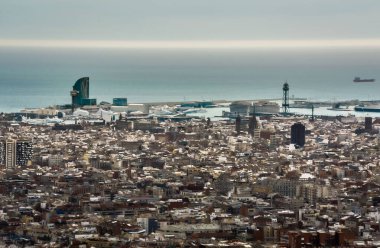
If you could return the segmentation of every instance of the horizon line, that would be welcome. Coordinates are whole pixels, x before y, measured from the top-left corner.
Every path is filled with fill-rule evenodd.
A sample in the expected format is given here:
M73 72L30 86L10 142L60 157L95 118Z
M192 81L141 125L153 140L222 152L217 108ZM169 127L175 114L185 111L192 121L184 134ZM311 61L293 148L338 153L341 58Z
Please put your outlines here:
M118 48L141 49L236 49L259 48L323 48L370 47L380 47L380 39L341 39L327 40L323 39L317 40L181 40L177 41L163 40L83 40L31 40L9 39L0 39L0 47L52 48Z

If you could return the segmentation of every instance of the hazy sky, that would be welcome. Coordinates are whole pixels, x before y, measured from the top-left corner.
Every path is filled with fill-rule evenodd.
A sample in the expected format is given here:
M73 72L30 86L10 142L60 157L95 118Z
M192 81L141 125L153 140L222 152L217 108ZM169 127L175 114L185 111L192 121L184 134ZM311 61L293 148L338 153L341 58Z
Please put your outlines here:
M164 40L169 41L188 40L318 40L380 39L380 0L375 0L0 0L0 40L142 40L151 41Z

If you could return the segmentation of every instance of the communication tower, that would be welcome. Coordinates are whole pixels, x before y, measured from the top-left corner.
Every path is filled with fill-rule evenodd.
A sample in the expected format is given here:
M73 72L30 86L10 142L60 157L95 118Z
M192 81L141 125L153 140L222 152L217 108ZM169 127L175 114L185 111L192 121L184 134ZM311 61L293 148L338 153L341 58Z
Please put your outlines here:
M288 113L289 111L289 85L286 80L283 86L283 104L282 102L283 111L284 113Z

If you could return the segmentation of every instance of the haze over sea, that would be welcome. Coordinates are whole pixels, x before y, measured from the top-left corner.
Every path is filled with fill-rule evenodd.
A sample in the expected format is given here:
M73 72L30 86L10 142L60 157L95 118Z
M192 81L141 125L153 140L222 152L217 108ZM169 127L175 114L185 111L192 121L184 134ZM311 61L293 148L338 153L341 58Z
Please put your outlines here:
M70 90L77 79L84 76L90 76L90 98L111 102L113 97L128 97L129 102L179 101L188 100L225 100L279 98L283 95L281 89L284 81L288 80L290 87L290 95L307 98L311 100L348 100L352 99L369 100L380 99L380 48L321 48L229 49L148 49L42 48L10 48L0 47L0 111L8 112L17 111L26 107L43 107L51 105L70 103ZM378 79L376 83L352 83L355 76Z

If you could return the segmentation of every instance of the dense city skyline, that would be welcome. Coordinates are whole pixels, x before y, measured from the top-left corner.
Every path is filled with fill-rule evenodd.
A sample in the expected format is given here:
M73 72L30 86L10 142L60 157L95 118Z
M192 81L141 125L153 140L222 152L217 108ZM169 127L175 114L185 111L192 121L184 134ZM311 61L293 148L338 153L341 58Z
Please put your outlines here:
M105 247L165 247L292 248L315 247L380 247L380 86L377 81L380 77L379 0L259 0L138 0L40 0L14 1L0 0L0 247Z

